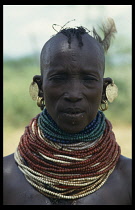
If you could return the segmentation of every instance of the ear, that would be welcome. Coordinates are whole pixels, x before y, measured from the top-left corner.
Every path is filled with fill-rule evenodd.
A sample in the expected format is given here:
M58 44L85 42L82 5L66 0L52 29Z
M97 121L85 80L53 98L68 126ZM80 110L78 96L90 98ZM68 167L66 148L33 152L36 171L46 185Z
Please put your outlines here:
M103 78L103 89L101 102L102 104L102 100L103 101L107 100L106 93L106 88L109 84L113 83L113 80L109 77L105 78Z
M39 94L38 95L39 97L43 97L42 83L41 75L35 75L33 78L33 82L36 82L38 86L39 90Z

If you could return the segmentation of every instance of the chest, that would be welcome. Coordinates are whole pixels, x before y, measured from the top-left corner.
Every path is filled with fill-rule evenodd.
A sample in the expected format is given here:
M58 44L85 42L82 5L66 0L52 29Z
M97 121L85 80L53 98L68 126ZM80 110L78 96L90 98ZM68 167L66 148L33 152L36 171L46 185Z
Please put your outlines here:
M75 200L67 200L51 199L46 197L33 188L28 182L20 184L18 186L12 195L10 193L10 202L12 202L12 204L19 205L124 205L128 204L124 187L120 181L119 183L119 179L114 179L113 176L110 176L107 181L100 189L93 193L85 197ZM115 181L114 183L112 182Z
M14 169L14 176L17 179L11 178L8 184L8 189L6 192L6 203L9 205L127 205L130 203L127 191L128 186L126 186L126 182L125 181L122 177L123 177L116 168L113 172L109 177L105 183L100 189L89 195L76 200L65 200L51 199L47 197L46 197L35 189L32 186L25 178L21 171L16 167Z

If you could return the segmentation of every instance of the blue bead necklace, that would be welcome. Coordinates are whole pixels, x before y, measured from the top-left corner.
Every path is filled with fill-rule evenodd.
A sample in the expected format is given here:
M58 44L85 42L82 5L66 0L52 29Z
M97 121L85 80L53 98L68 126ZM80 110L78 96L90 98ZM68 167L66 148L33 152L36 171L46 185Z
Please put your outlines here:
M52 118L47 111L46 107L40 114L38 118L38 125L42 132L45 138L46 138L54 142L68 144L80 142L84 142L93 141L99 138L103 133L106 127L105 116L102 111L98 111L96 118L86 126L83 130L78 133L72 134L66 132L60 129Z

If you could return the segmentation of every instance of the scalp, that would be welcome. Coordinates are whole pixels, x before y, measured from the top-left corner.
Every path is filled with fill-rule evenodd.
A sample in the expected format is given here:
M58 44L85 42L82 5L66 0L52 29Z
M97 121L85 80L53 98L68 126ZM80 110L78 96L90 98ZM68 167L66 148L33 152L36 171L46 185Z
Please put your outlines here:
M87 33L82 35L82 41L83 45L81 46L79 45L78 40L76 36L72 35L70 44L69 46L68 39L64 34L60 33L58 33L46 42L42 49L40 57L40 63L41 75L43 75L43 71L45 70L45 66L50 64L51 60L51 55L55 53L56 50L57 52L59 48L60 49L64 52L67 49L72 50L74 47L78 49L78 51L82 51L82 52L87 50L90 52L94 50L95 52L96 50L96 58L102 65L103 72L104 74L105 66L105 59L104 52L103 48L99 42Z

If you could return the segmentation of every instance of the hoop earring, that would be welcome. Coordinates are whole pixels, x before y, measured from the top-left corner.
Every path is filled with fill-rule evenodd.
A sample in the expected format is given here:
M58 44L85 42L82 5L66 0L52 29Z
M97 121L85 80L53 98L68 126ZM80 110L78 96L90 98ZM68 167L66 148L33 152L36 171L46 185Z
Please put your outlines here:
M37 106L41 108L41 110L43 110L45 106L44 100L43 97L39 97L38 95L37 100Z
M101 101L104 102L100 104L99 109L102 111L106 111L108 108L108 102L105 100ZM104 104L104 108L103 106Z

